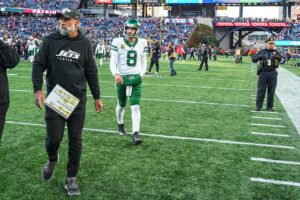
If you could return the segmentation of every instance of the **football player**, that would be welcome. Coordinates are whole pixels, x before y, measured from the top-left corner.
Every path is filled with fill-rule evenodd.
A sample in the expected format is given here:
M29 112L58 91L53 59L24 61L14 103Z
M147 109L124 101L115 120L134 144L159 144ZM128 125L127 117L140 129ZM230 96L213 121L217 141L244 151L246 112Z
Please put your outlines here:
M96 55L100 68L103 64L103 58L105 54L105 46L103 40L99 40L99 42L96 47L95 52L95 57Z
M136 19L130 19L125 22L124 29L125 36L114 39L111 46L111 53L110 68L111 72L115 79L118 103L116 107L116 113L118 125L118 130L120 135L122 136L126 135L123 118L124 114L124 110L127 102L127 96L130 100L132 119L132 143L135 145L141 144L142 141L139 135L141 115L140 112L141 86L143 77L146 71L147 63L146 57L147 49L147 40L137 37L138 31L140 27L140 22Z

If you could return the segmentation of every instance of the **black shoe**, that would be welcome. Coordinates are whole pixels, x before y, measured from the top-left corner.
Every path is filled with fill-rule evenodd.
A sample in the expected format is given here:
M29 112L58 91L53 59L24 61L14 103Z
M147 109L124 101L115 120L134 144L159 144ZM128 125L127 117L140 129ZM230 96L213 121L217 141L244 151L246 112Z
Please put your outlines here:
M256 111L261 111L261 108L256 108Z
M79 187L76 182L76 177L68 177L66 181L66 185L64 186L67 191L68 191L68 195L72 196L76 196L80 195L80 191Z
M127 134L125 130L124 124L118 124L118 129L119 133L121 136L125 136Z
M276 111L272 108L268 108L265 110L272 112Z
M54 170L59 160L59 156L57 157L57 161L49 161L49 159L42 170L42 177L45 182L46 182L50 181L53 176Z
M141 140L138 132L134 132L132 136L132 142L134 145L138 145L142 143L142 140Z

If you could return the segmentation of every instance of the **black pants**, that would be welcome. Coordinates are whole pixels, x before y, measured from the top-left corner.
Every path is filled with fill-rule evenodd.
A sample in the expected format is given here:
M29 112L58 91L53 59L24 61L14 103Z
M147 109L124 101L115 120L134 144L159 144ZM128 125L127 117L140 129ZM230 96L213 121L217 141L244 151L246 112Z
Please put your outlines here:
M259 74L258 81L258 86L256 102L256 108L262 109L264 100L266 90L268 91L267 100L267 108L273 108L273 106L275 91L277 84L277 76L278 74L276 70L269 72L262 72Z
M182 62L183 56L180 54L178 54L177 60L179 60L179 58Z
M156 72L159 72L159 58L157 57L152 57L151 60L150 66L148 72L151 72L153 66L155 63L156 68Z
M195 58L194 54L191 54L189 59L190 61L193 57L193 60L195 60Z
M6 113L2 113L2 115L0 112L0 143L1 141L1 140L4 128L5 122Z
M80 163L80 159L82 150L82 131L84 126L85 114L86 107L85 106L86 102L81 102L71 115L68 120L65 119L58 114L54 111L47 107L46 106L45 122L46 120L47 137L46 135L45 145L49 160L53 161L57 160L58 149L63 138L65 123L67 123L69 144L68 156L67 173L67 177L74 177L77 175Z
M81 0L79 4L77 9L86 8L88 8L88 0Z
M203 64L205 64L205 68L207 68L204 70L208 71L208 57L202 57L201 63L199 69L200 71L202 68Z
M217 56L213 56L214 61L217 61Z
M198 60L199 60L203 59L201 58L201 54L198 54Z

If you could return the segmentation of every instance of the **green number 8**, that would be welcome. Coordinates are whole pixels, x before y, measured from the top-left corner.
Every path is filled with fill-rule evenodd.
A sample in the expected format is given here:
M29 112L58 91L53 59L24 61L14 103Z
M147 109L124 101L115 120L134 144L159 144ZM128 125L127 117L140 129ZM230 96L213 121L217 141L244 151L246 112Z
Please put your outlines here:
M127 65L131 67L135 67L137 63L137 52L134 50L129 50L127 54Z

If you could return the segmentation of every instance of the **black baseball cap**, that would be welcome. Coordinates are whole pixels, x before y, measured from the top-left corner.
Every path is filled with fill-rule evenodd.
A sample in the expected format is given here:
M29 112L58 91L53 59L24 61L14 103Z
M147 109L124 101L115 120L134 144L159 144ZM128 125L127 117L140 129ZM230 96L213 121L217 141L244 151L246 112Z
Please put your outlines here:
M61 10L61 12L57 13L56 16L58 18L64 17L70 19L80 19L81 17L81 15L79 11L74 9L75 10L71 10L66 8L66 9Z
M275 42L275 38L273 37L269 37L271 38L268 38L265 42L269 44L274 44Z

